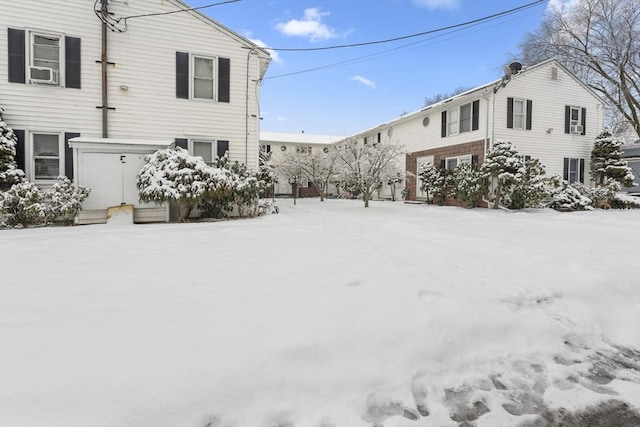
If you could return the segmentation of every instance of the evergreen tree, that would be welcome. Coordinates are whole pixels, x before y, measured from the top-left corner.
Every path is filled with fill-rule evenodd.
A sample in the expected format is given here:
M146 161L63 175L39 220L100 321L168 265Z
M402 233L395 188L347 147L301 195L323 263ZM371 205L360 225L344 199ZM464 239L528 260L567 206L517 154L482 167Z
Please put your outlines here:
M500 140L496 140L489 151L480 169L481 174L488 184L495 187L493 191L489 196L493 199L494 203L493 208L498 208L506 194L508 197L515 186L522 182L523 176L525 172L525 167L523 159L518 153L515 147L510 141Z
M426 192L427 203L435 203L441 205L443 205L447 195L447 171L428 163L421 165L418 175L421 180L421 191Z
M509 209L522 209L528 207L535 207L540 205L542 201L548 194L546 174L545 168L538 159L533 158L525 161L524 168L524 172L521 180L516 183L509 197Z
M595 181L597 186L604 186L608 178L618 182L624 186L630 187L634 185L632 170L628 166L626 161L622 158L623 154L621 149L622 143L619 139L615 137L607 130L606 130L596 137L591 154L591 178Z
M19 169L15 160L17 139L15 134L11 128L6 123L3 118L4 109L0 106L0 189L8 187L12 184L18 183L23 181L25 175L23 171Z
M457 200L461 202L466 207L471 208L475 207L476 203L480 200L485 190L483 183L485 182L478 169L469 163L460 163L455 169L452 176L452 182Z

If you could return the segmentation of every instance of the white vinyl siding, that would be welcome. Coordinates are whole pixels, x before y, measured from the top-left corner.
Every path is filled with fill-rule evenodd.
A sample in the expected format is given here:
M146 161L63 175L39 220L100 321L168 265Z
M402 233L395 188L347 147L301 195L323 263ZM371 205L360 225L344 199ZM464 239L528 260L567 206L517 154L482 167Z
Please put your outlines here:
M256 168L258 163L259 116L258 104L259 87L252 84L247 92L246 82L257 82L260 65L255 49L247 61L248 42L194 12L168 14L148 19L129 21L129 32L109 32L108 101L108 138L161 140L223 135L228 142L232 161L247 162L249 168ZM101 38L99 23L93 11L93 3L85 0L68 0L57 2L55 8L43 8L40 0L0 0L1 20L9 24L0 27L0 97L3 106L10 114L12 127L16 129L72 129L85 136L98 137L102 135L100 101L102 94L100 64L95 62L101 57ZM64 74L65 35L82 39L81 57L82 89L72 91L59 89L64 83L64 76L60 74L60 85L34 84L8 84L8 27L25 30L25 50L30 51L30 33L60 36L60 65ZM188 102L176 98L175 52L191 52L201 57L226 58L230 61L229 102ZM118 17L175 11L180 5L172 1L109 1L109 10ZM213 81L213 94L217 96L218 81ZM27 83L30 52L26 52ZM193 74L189 73L190 87L193 83Z

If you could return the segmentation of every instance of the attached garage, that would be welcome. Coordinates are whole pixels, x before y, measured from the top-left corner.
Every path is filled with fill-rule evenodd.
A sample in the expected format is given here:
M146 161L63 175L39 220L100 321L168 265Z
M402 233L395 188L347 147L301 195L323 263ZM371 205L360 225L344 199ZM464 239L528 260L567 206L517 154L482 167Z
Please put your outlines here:
M158 205L151 203L143 203L138 200L138 193L136 185L137 174L145 163L145 156L158 150L168 148L174 141L157 141L77 137L69 140L69 144L73 151L74 167L74 182L91 189L90 195L83 204L83 209L76 220L79 224L102 223L107 222L107 212L109 208L127 205L133 206L134 222L160 222L169 220L169 209L167 205Z

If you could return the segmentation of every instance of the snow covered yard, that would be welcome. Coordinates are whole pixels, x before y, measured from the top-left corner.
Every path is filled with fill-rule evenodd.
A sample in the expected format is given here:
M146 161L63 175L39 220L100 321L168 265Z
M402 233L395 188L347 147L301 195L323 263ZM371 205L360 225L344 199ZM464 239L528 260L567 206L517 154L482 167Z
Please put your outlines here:
M550 420L561 406L572 412L613 398L640 409L640 210L564 213L545 210L512 213L374 201L366 211L360 201L303 199L294 207L291 200L279 200L280 214L251 220L192 224L129 225L122 224L0 231L0 426L270 427L447 426L466 425L489 426L542 425L541 412Z

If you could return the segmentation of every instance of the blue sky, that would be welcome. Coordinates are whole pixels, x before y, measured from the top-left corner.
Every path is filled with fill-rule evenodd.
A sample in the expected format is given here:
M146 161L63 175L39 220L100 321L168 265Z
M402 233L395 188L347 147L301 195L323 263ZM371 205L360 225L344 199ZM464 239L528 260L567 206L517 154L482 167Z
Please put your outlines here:
M377 45L331 50L303 52L276 52L261 88L261 129L265 131L341 135L351 135L421 108L427 96L450 91L460 86L478 86L500 77L502 68L517 51L517 46L526 34L537 28L549 4L545 2L516 13L470 27ZM310 48L367 42L405 36L477 19L528 4L534 0L243 0L201 10L225 26L246 37L273 48ZM212 4L214 0L186 0L193 7ZM319 70L279 77L283 75L324 66Z

